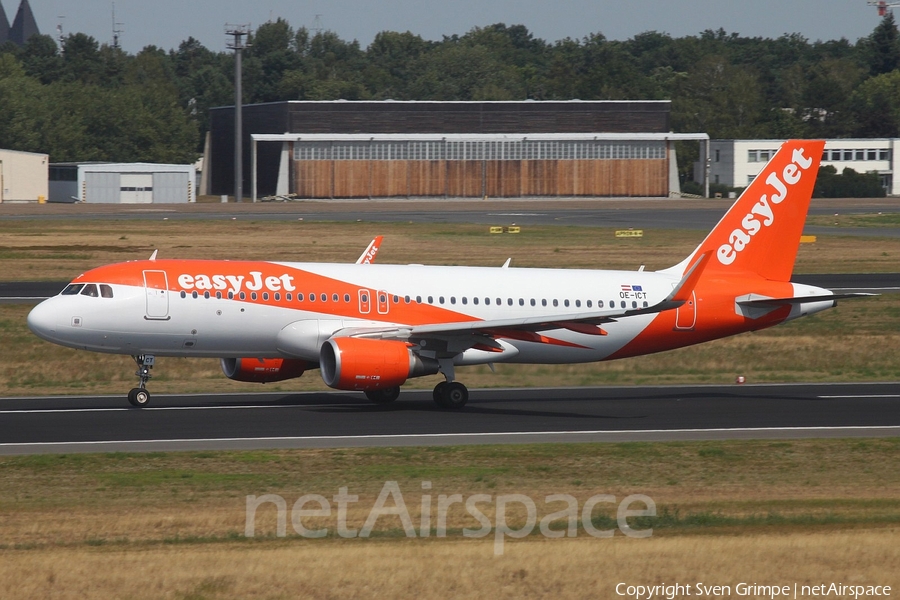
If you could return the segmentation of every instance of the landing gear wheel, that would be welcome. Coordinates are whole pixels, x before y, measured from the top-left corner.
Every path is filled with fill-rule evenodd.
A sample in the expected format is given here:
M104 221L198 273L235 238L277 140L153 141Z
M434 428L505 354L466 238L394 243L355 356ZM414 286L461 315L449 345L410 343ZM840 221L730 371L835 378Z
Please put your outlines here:
M457 410L463 408L468 400L468 390L464 385L458 382L445 382L436 386L434 391L435 401L443 408Z
M145 386L152 376L150 372L154 365L156 358L152 355L136 355L132 357L135 361L138 367L135 373L139 380L139 387L131 389L128 395L128 400L131 405L138 408L146 407L150 401L150 394Z
M443 396L442 396L444 388L446 387L448 382L442 381L436 385L433 391L433 398L434 402L440 406L443 406L442 401Z
M400 387L394 387L378 390L370 390L365 392L367 399L376 404L385 405L392 403L399 397L400 391Z
M150 398L150 394L145 388L133 388L128 394L129 403L133 406L139 408L144 408L149 404Z

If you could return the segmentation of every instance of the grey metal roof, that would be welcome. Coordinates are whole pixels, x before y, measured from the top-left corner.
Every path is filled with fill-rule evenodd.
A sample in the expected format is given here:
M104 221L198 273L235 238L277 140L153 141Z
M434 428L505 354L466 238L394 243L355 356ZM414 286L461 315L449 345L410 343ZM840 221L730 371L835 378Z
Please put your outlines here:
M559 140L576 141L669 141L709 140L707 133L670 133L569 133L547 134L542 133L513 135L509 134L299 134L295 133L273 134L251 134L252 140L259 142L286 142L359 141L511 141L520 140L543 141L555 141Z

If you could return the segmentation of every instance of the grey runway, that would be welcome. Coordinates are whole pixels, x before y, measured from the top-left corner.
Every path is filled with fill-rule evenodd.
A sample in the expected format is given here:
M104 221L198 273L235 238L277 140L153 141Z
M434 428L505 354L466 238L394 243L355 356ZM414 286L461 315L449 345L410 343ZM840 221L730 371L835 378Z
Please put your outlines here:
M155 395L153 406L143 410L128 408L124 396L24 398L0 399L0 454L129 451L425 445L543 442L650 441L716 439L900 436L900 384L896 383L501 389L472 390L468 406L457 412L440 410L432 401L430 391L405 390L397 402L385 408L371 404L360 394L342 392L205 395Z

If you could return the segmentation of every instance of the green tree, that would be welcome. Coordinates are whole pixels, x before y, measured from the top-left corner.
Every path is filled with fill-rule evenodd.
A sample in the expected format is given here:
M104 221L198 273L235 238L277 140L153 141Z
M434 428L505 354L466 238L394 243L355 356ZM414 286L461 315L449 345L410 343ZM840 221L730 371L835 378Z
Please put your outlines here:
M728 63L723 56L710 56L703 59L689 74L681 84L673 101L673 120L676 130L708 132L712 138L726 139L755 137L764 106L764 100L761 86L754 70L748 67L737 67Z
M900 69L865 80L854 92L850 102L851 109L855 117L856 125L853 134L860 137L900 137Z
M51 37L46 35L32 35L21 50L20 58L26 74L37 79L42 83L47 84L59 79L63 70L63 60L55 40Z
M862 48L870 68L871 74L875 76L891 72L900 67L900 37L895 19L892 12L888 12L869 37L861 41Z
M406 100L411 99L409 89L411 82L419 76L418 70L422 67L421 57L434 46L422 38L409 32L401 33L384 31L377 34L365 52L367 65L364 72L364 79L369 95L376 99L391 99Z
M75 33L67 36L63 44L63 71L61 79L67 81L80 81L87 84L98 85L102 84L104 80L104 65L101 58L99 44L94 38L82 33Z

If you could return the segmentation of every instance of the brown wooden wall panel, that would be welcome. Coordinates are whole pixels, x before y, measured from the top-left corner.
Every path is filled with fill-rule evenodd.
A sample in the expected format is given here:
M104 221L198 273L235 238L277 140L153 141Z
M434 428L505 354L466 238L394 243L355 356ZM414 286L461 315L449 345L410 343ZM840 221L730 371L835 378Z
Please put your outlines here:
M425 197L443 196L447 193L446 188L447 161L439 160L432 161L409 161L410 169L409 196Z
M631 161L614 159L609 161L611 169L610 186L608 195L615 196L621 196L626 195L633 176L632 171Z
M485 167L486 174L485 189L486 195L490 197L518 197L522 196L522 161L511 161L487 161Z
M558 161L554 160L531 160L529 161L523 161L523 166L522 170L523 174L522 193L523 196L558 196Z
M557 162L557 180L556 184L557 196L574 196L574 186L575 168L574 161L568 160L561 160Z
M294 180L292 192L303 198L327 198L331 197L332 175L331 170L332 166L330 162L320 161L296 161L294 168Z
M390 160L392 161L370 161L371 177L371 197L405 197L409 195L409 177L410 161Z
M481 161L448 161L447 178L447 187L449 196L460 197L481 197L483 193L483 184L482 177L483 167Z
M338 160L334 162L334 198L361 198L369 196L369 188L370 178L369 161Z
M668 170L666 158L646 160L573 160L471 161L296 161L293 167L294 180L292 191L302 197L310 198L421 197L480 197L485 193L490 197L561 197L573 196L596 197L659 197L668 195Z
M592 195L601 196L607 196L611 195L610 188L610 182L612 175L612 165L610 161L593 161L593 165L592 174L593 174L592 183L593 188Z

